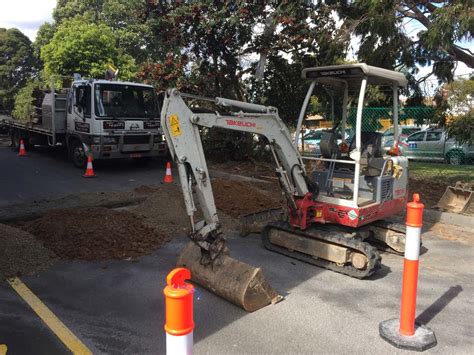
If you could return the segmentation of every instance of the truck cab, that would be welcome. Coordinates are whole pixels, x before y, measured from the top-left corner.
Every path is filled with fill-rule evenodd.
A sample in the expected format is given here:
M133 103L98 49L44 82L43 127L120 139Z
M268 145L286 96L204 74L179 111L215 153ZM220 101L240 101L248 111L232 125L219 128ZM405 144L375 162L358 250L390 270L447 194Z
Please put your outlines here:
M141 158L152 157L167 154L167 148L160 125L160 109L156 94L152 86L128 82L89 79L91 80L77 80L72 83L71 89L67 91L66 114L66 142L71 159L76 166L83 166L86 162L86 153L92 154L94 159Z

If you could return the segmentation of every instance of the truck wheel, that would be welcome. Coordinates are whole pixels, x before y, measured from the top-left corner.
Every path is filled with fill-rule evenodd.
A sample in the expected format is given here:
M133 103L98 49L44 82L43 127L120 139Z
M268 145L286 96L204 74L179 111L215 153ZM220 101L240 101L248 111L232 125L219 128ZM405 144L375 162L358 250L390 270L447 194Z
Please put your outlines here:
M452 165L460 165L464 163L464 152L459 150L455 150L448 153L447 156L448 163Z
M78 140L74 140L70 143L68 151L70 160L71 160L75 167L83 169L86 165L87 163L87 159L82 143Z
M20 131L16 129L13 129L11 133L11 146L14 151L19 151L20 143Z

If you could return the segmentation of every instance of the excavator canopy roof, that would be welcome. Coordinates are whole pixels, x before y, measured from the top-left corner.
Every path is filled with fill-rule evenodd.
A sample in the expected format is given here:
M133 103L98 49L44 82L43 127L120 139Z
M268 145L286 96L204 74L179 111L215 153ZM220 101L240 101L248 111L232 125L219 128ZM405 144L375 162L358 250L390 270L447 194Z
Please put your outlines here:
M402 73L377 67L367 65L364 63L359 63L355 64L352 64L325 66L308 68L303 69L301 78L315 80L323 84L328 84L337 86L342 85L343 81L347 81L349 87L360 86L360 82L364 76L368 76L368 84L375 85L391 85L395 84L400 87L406 87L407 83L407 79Z

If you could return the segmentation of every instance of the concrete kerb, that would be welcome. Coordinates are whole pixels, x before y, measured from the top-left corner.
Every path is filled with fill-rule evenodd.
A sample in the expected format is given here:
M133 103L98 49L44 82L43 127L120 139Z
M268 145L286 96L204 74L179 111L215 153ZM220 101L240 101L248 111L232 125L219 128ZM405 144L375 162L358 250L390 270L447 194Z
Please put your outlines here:
M466 215L452 213L429 209L425 209L424 214L424 221L428 223L440 223L458 226L466 228L474 229L474 217Z

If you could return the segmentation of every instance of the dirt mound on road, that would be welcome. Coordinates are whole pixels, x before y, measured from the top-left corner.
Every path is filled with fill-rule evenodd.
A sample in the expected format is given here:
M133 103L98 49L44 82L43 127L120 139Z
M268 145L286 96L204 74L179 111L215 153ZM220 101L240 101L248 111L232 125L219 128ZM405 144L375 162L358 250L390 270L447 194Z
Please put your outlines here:
M174 234L190 230L190 224L189 219L186 213L182 192L180 187L174 184L168 184L160 186L152 187L146 186L142 186L138 188L140 192L149 194L147 199L131 211L145 218L145 223L153 228L159 233L170 237Z
M185 234L190 231L190 222L186 212L182 192L180 187L174 184L168 184L154 187L140 186L138 191L149 194L146 200L131 211L146 218L146 223L157 230L157 231L166 235L172 235L181 232ZM270 208L280 207L281 194L279 190L266 191L252 185L252 183L218 178L212 179L212 186L216 205L220 218L227 218L223 214L235 218L247 214L258 212ZM195 219L196 221L202 218L199 210ZM194 203L198 203L197 198ZM227 224L232 221L227 220Z
M2 224L0 224L0 279L17 276L29 275L45 269L54 263L56 256L49 250L43 246L41 242L28 232Z
M278 190L270 191L266 191L253 187L251 183L224 179L212 179L212 186L214 191L217 209L233 217L237 217L248 214L259 212L266 209L281 207L281 192Z
M67 259L98 260L135 258L141 255L148 254L155 249L160 247L165 241L166 237L145 224L143 218L127 211L116 211L104 208L96 207L94 208L85 208L54 210L50 211L40 218L24 224L23 228L41 240L47 248L55 252L59 257Z

